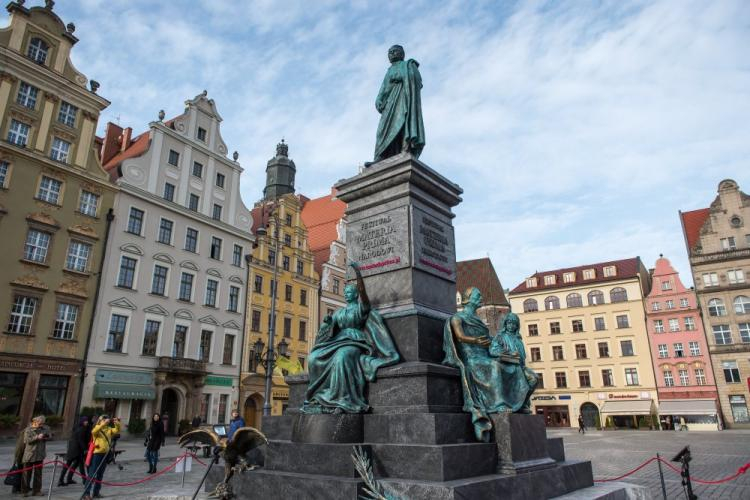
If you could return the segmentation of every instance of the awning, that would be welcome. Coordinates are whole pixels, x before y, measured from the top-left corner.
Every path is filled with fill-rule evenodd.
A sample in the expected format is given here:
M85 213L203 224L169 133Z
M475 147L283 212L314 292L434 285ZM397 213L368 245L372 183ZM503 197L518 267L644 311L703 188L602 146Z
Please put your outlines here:
M94 387L94 399L132 399L153 400L156 396L156 392L154 387L148 385L128 384L106 383L101 383L97 382Z
M712 399L676 399L674 400L665 400L660 402L659 407L659 414L664 415L717 415L716 402Z
M602 414L618 415L649 415L651 412L652 400L647 400L612 401L605 401L601 411Z

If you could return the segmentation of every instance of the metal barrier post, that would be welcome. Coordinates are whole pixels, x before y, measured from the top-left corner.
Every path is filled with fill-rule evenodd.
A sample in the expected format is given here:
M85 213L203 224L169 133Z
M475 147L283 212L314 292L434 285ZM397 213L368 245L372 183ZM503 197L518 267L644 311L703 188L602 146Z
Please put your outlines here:
M54 484L56 473L58 461L59 460L55 459L54 464L51 481L49 486L47 500L51 500L51 496L52 490ZM39 473L41 474L42 471L40 469ZM36 473L35 471L32 472Z
M663 500L667 500L667 497L665 483L662 466L660 455L658 452L656 455L657 459L658 467L659 474Z

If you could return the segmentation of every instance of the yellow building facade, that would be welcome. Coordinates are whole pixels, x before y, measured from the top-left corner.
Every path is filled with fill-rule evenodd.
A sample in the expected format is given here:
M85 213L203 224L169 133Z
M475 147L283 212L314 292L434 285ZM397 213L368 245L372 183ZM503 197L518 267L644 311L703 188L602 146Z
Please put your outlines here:
M643 297L650 291L650 275L638 257L623 260L537 273L527 279L509 293L511 308L521 318L521 330L527 353L527 365L540 375L541 381L532 398L532 412L545 416L547 426L578 427L578 419L581 414L587 427L630 428L649 426L658 404L646 326Z

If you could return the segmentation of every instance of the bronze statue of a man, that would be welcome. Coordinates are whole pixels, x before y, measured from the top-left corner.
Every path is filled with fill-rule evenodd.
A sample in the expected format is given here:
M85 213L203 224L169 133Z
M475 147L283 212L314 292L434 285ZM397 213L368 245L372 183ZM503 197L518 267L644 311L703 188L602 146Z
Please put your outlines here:
M405 53L403 47L399 45L394 45L389 49L388 54L391 65L387 71L376 100L376 109L381 115L377 131L374 159L375 162L403 152L409 152L418 158L425 144L425 136L421 105L421 94L422 82L418 67L418 62L412 59L405 60Z

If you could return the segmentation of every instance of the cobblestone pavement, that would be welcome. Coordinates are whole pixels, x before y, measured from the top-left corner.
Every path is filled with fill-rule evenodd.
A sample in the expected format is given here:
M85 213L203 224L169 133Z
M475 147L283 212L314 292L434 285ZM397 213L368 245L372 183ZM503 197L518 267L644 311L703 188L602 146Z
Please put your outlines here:
M171 470L154 479L134 486L122 487L103 486L101 492L103 498L140 500L156 496L167 498L191 498L205 471L203 466L193 461L191 471L185 473L185 486L181 487L182 473L177 473ZM145 472L148 468L143 456L144 449L142 440L121 440L116 449L124 451L116 461L123 469L111 464L107 467L104 478L105 481L128 483L150 476ZM53 486L51 498L58 500L78 500L83 492L81 477L74 477L78 484L61 487L56 486L59 475L59 467ZM168 466L183 452L176 444L176 438L168 438L167 444L160 452L159 470ZM7 471L11 466L14 444L6 442L0 445L0 472ZM64 452L67 445L65 441L52 441L47 446L47 460L53 459L56 452ZM43 479L43 491L46 498L52 475L52 465L44 468ZM0 485L0 498L21 498L20 495L10 495L10 487ZM206 499L206 494L202 493L197 498ZM207 459L200 458L207 464Z
M686 445L690 446L693 458L690 464L692 477L709 480L719 479L733 474L743 465L750 462L750 432L738 430L715 432L633 431L590 431L583 435L578 434L576 429L548 429L548 437L563 437L566 457L570 459L591 460L595 479L616 477L633 469L657 453L669 461ZM733 481L719 485L704 485L693 483L694 493L701 499L750 500L750 470ZM646 486L655 499L662 499L657 462L653 462L641 470L622 480ZM686 498L679 475L663 465L668 500Z

